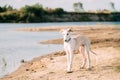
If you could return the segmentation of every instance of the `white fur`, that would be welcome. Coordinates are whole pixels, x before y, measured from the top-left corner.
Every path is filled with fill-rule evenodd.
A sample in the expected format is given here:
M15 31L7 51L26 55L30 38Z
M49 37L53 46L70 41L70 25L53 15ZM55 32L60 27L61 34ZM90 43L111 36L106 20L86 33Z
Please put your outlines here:
M78 50L82 53L83 57L83 62L81 68L85 68L84 67L86 64L87 61L87 68L90 69L91 68L91 64L89 52L90 51L95 54L97 53L94 53L94 52L90 50L90 41L87 37L83 36L79 36L71 37L70 29L65 29L67 30L61 30L62 34L63 34L64 42L64 47L67 57L67 72L71 72L72 65L73 59L74 50Z

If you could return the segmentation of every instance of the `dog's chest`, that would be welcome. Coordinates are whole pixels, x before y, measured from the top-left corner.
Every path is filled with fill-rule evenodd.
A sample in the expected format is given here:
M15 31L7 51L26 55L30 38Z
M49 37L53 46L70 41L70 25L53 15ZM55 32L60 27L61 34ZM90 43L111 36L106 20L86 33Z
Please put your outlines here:
M66 43L65 41L64 45L64 48L70 50L75 50L79 48L79 45L76 45L76 42L73 38L71 41Z
M65 49L69 49L74 50L75 48L75 43L72 39L70 42L64 42L64 47Z

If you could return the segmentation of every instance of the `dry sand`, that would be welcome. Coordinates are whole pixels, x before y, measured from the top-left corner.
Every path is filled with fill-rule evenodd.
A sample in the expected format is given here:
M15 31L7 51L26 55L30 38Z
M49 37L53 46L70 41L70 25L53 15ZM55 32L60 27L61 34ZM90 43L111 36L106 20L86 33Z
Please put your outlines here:
M98 55L98 60L96 65L95 55L91 54L92 64L92 70L82 69L80 69L80 66L82 62L82 57L80 53L79 54L75 54L73 64L73 68L72 66L73 73L66 73L66 59L65 52L63 51L57 52L47 55L36 58L35 58L31 61L23 63L21 67L16 71L0 79L1 80L120 80L120 27L109 26L103 27L88 27L84 28L72 27L72 28L76 35L77 34L83 34L89 37L92 41L92 50L96 52ZM50 40L41 42L41 43L48 44L60 44L62 43L62 39L55 39L55 42L54 40ZM55 27L53 31L59 30L61 28L55 29ZM29 31L27 29L23 31ZM41 31L40 29L39 27L39 31ZM33 30L31 31L35 31L37 30ZM47 30L48 32L48 29Z

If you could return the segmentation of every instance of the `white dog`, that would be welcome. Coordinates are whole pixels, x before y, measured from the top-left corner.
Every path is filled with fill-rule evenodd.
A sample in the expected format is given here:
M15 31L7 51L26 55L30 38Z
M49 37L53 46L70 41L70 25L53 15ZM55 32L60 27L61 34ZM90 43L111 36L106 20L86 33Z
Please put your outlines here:
M70 29L64 29L60 31L63 35L64 41L64 48L67 55L67 72L69 73L73 72L71 71L73 58L74 50L79 50L82 54L83 58L83 62L81 68L85 68L83 67L86 65L86 61L88 63L87 66L88 69L91 69L91 64L89 52L90 51L96 55L96 53L94 53L94 52L90 50L90 41L87 37L83 36L79 36L71 37L70 31L72 30Z

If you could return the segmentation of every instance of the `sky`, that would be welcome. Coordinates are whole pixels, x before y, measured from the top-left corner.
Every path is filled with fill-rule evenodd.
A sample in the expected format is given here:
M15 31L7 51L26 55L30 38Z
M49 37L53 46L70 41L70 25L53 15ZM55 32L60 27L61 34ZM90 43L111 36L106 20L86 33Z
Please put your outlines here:
M120 0L0 0L0 6L3 6L7 4L8 5L14 6L12 7L15 8L19 9L24 6L27 5L32 5L38 3L42 4L45 9L45 7L54 8L58 8L58 7L62 8L66 11L74 11L73 4L74 3L78 2L82 2L83 4L84 9L87 10L95 10L102 9L106 9L110 10L111 9L109 5L110 2L113 2L115 5L116 10L119 10L120 12Z

